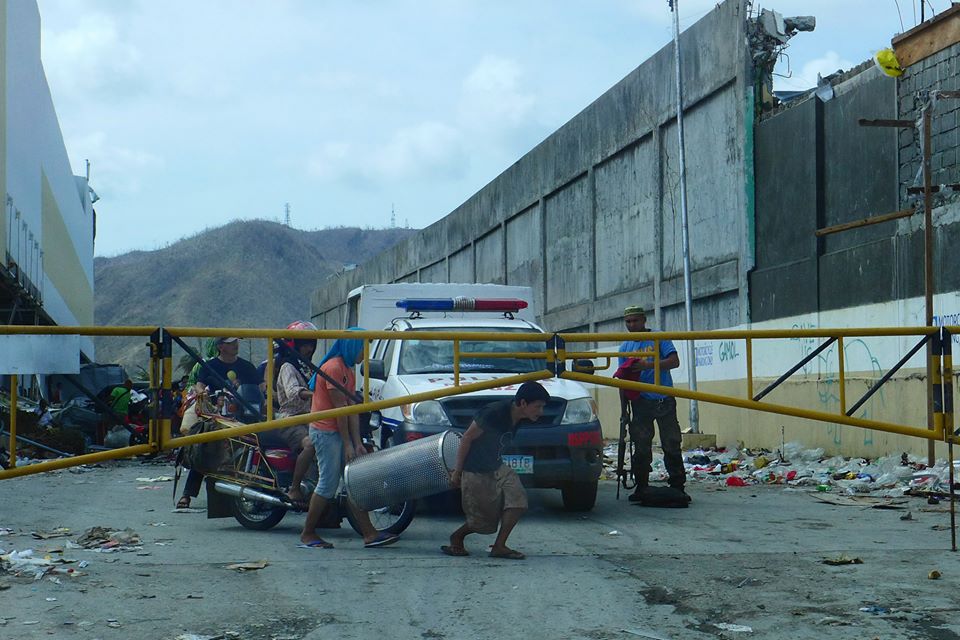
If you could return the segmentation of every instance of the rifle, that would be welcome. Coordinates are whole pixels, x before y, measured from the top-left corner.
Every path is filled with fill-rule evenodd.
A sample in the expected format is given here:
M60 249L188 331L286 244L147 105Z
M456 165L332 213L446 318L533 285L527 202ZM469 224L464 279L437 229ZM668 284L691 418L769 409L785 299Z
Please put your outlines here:
M631 483L631 474L626 472L625 467L625 457L629 450L632 467L633 449L633 444L631 439L628 444L630 418L631 419L629 402L621 390L620 395L621 410L620 421L620 427L617 460L617 498L619 500L621 484L626 490L631 488L635 485Z

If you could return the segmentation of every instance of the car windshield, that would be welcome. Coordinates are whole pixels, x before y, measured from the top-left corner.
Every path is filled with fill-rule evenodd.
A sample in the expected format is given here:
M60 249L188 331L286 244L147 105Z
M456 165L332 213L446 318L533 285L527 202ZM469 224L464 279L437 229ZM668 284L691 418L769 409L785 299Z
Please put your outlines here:
M448 340L424 340L409 339L401 341L401 352L398 370L400 374L453 373L453 342ZM544 359L516 358L460 358L460 372L515 373L526 373L544 369L546 364ZM537 341L500 342L460 339L460 353L536 353L544 351L545 343ZM457 332L532 332L530 328L520 329L507 329L487 327L456 327Z

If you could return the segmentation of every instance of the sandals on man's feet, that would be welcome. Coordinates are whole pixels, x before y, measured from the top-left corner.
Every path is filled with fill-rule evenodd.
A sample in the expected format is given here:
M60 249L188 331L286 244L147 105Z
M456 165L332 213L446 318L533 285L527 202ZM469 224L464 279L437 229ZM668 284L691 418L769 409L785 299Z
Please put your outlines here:
M188 496L182 496L177 503L176 506L177 509L183 509L190 508L191 502L191 498Z

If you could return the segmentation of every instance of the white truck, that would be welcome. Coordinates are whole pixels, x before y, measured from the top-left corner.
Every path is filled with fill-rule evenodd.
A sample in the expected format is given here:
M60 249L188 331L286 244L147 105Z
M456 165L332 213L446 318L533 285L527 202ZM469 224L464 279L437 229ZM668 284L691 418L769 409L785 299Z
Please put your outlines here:
M430 331L458 332L465 335L460 341L460 353L543 352L544 341L516 342L470 341L469 332L543 332L534 322L533 293L531 287L485 284L454 284L402 283L360 286L348 295L348 323L370 330L405 332ZM515 468L526 486L561 489L565 509L584 512L594 506L602 462L602 435L595 402L583 385L557 377L540 381L552 396L539 422L522 424L508 449L503 452L504 461ZM377 400L409 395L454 385L454 350L452 341L407 339L395 340L385 339L372 343L369 368L371 399ZM488 403L513 397L517 385L512 385L403 405L382 411L380 443L384 448L451 429L462 431L468 427L477 411ZM461 358L459 383L464 384L546 369L544 359L493 358Z

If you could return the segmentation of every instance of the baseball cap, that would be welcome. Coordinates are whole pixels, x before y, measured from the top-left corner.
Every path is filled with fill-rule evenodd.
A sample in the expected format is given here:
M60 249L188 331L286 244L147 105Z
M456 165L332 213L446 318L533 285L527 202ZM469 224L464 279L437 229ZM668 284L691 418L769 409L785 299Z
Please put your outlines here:
M220 344L236 342L240 339L236 337L218 337L215 342L215 344L220 345Z

